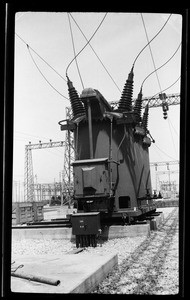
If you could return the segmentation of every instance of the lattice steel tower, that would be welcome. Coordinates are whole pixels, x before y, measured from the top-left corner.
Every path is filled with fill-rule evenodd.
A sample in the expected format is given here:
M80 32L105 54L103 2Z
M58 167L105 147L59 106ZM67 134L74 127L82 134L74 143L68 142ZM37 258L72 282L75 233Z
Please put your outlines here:
M25 162L24 179L24 201L28 201L30 202L35 201L34 186L33 166L32 159L32 146L30 141L29 144L30 145L25 145Z
M67 130L69 131L66 131L65 140L64 163L62 175L63 181L64 191L63 189L64 194L70 205L72 201L73 189L73 178L72 161L73 163L75 158L74 141L73 133L71 130ZM66 119L69 120L72 118L72 114L71 107L66 107Z
M30 141L28 145L25 145L25 162L24 181L24 200L30 202L35 201L34 184L33 168L32 155L32 150L39 149L44 149L58 147L64 147L65 145L66 144L62 141L54 142L53 143L51 139L50 142L46 143L41 143L41 141L40 140L38 144L31 144L31 142Z

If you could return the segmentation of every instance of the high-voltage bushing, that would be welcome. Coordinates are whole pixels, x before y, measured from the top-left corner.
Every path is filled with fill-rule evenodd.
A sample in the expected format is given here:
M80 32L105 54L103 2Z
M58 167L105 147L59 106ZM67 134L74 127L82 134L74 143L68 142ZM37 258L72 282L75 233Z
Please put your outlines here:
M134 112L137 114L138 114L139 117L141 117L142 105L142 86L141 89L136 100L134 108Z
M80 99L76 90L73 85L73 84L67 76L68 81L67 82L69 94L70 101L72 109L73 115L75 117L80 115L84 115L85 114L85 110L81 100Z
M142 121L142 125L145 129L146 130L147 130L148 124L148 118L149 112L149 108L148 103L145 108Z
M133 79L134 75L133 70L133 66L129 74L125 84L124 87L121 97L119 101L119 104L118 109L124 111L131 111L132 109L132 104L133 86Z

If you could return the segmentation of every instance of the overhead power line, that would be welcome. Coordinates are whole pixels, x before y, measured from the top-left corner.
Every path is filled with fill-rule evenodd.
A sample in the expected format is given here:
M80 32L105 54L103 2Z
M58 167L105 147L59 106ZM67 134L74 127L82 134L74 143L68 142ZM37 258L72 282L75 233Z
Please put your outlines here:
M137 60L140 55L149 44L157 37L164 28L172 15L171 13L168 18L164 24L154 37L142 48L136 57L133 63L133 67L134 66Z
M66 77L68 77L67 72L68 74L68 70L73 61L77 58L75 57L79 57L78 56L86 47L92 39L96 33L99 29L103 22L107 14L106 12L102 20L96 29L91 37L88 41L83 47L74 57L70 62L67 67L66 70Z
M40 69L34 59L30 51L30 49L28 45L27 46L28 50L32 60L38 70L42 76L45 80L51 87L52 88L61 96L66 99L69 100L68 98L61 93L49 82Z
M76 55L74 40L72 29L71 24L69 13L67 13L68 18L69 22L70 31L71 35L73 50L75 58L76 65L79 76L83 89L84 89L84 85L83 82L79 68L79 67Z
M88 44L99 61L106 72L111 79L112 81L119 91L120 93L121 91L121 90L115 81L106 67L96 52L90 43L88 43ZM69 13L71 17L80 31L87 42L88 42L88 40L84 33L76 21L71 13Z
M168 157L172 159L172 160L176 160L176 158L174 158L169 155L164 151L155 144L157 143L153 143L153 147L154 145L157 149Z
M27 47L31 50L45 63L60 77L66 82L68 81L59 73L58 72L55 68L54 68L40 55L25 41L22 37L15 32L15 34Z
M158 83L160 89L160 93L162 89L161 90L161 86L158 75L155 62L154 59L153 54L149 40L147 31L145 23L142 12L141 14L141 18L142 18L143 25L145 32L148 43L149 48L153 64L154 68L154 71L156 75Z
M169 62L175 55L179 49L181 45L181 42L173 54L166 62L156 69L146 76L141 85L141 87L142 87L144 83L153 73L157 71L163 67L168 63L169 63Z

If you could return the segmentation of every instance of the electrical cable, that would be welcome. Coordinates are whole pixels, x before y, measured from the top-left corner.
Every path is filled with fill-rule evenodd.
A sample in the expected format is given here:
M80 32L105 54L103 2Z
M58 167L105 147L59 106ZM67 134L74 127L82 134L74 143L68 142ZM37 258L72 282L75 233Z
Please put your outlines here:
M170 132L172 140L173 145L175 152L176 157L177 156L177 152L174 141L173 135L171 129L169 121L168 123Z
M133 63L133 68L137 60L140 55L149 44L156 38L166 25L172 15L171 13L168 18L164 24L154 37L149 41L150 42L146 44L141 50L136 57Z
M105 71L106 71L108 75L111 79L112 81L119 91L120 93L121 91L121 90L113 78L110 73L105 66L98 55L94 49L89 42L88 44L92 50L99 61L103 67ZM82 34L83 36L86 40L88 43L88 39L87 38L78 24L74 18L71 13L69 13L76 25Z
M156 74L157 79L160 90L161 93L162 88L161 90L161 85L159 79L157 71L156 66L153 55L149 40L147 31L146 27L142 13L140 14L141 16L141 20L142 18L143 25L145 32L148 43L149 48L153 64L154 68L154 71Z
M67 15L68 17L70 30L72 43L73 49L74 54L75 58L76 65L79 76L83 89L84 89L84 85L83 82L79 68L77 59L76 54L74 41L72 29L71 24L69 13L67 13Z
M46 60L35 51L32 47L28 45L24 39L15 32L15 35L29 48L44 62L60 77L66 82L68 81L52 67Z
M141 85L141 89L144 83L148 78L149 77L155 72L157 71L166 65L175 55L179 49L181 45L181 43L180 43L176 50L170 58L163 64L155 70L151 72L151 73L146 76Z
M154 143L153 145L159 149L159 151L160 151L168 157L172 159L172 160L176 160L176 158L172 157L165 152L161 149Z
M78 56L86 47L92 39L102 24L107 14L106 12L102 20L91 37L88 41L83 47L72 60L71 60L66 69L66 76L68 79L68 74L67 76L68 70L69 68L72 63Z
M28 45L27 44L27 48L31 57L32 60L38 70L47 83L61 96L66 99L68 100L70 100L66 97L61 93L49 82L40 69L34 59L30 51L30 49Z
M179 135L177 131L173 125L168 115L168 120L174 131L177 136L178 138L179 136Z

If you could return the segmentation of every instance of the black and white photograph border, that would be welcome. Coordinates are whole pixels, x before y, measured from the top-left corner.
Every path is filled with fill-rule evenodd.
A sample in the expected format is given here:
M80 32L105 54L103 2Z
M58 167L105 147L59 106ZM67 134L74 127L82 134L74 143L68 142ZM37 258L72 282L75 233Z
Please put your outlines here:
M184 41L186 13L169 12L150 12L145 10L133 12L81 12L16 10L10 13L12 20L7 23L6 33L14 44L5 40L8 55L14 48L14 58L7 55L14 64L5 68L9 77L5 76L5 106L14 99L14 108L9 106L13 116L3 142L4 162L8 156L13 158L4 167L4 177L12 161L12 170L3 184L12 183L11 209L5 204L6 192L3 197L3 206L11 220L4 216L2 222L3 252L7 244L10 251L9 272L5 269L4 276L11 274L11 294L24 293L51 293L55 294L74 293L145 295L178 295L183 289L183 266L178 263L184 259L183 245L184 215L185 192L182 186L184 178L185 150L180 144L186 133L182 130L185 102L184 66L186 46ZM5 230L7 224L11 225L10 232L11 244L5 240ZM11 133L13 142L12 153L5 154ZM107 225L102 215L111 210ZM91 235L81 235L81 227L88 231ZM119 185L115 183L120 165ZM14 20L14 33L8 30ZM71 273L77 274L77 278L68 278ZM8 21L8 8L6 7L6 17ZM8 288L5 282L3 293ZM12 81L12 88L6 87ZM104 129L97 126L98 121ZM108 159L104 159L106 150ZM133 192L137 198L133 201ZM140 211L143 217L139 217ZM114 215L114 221L110 219Z

